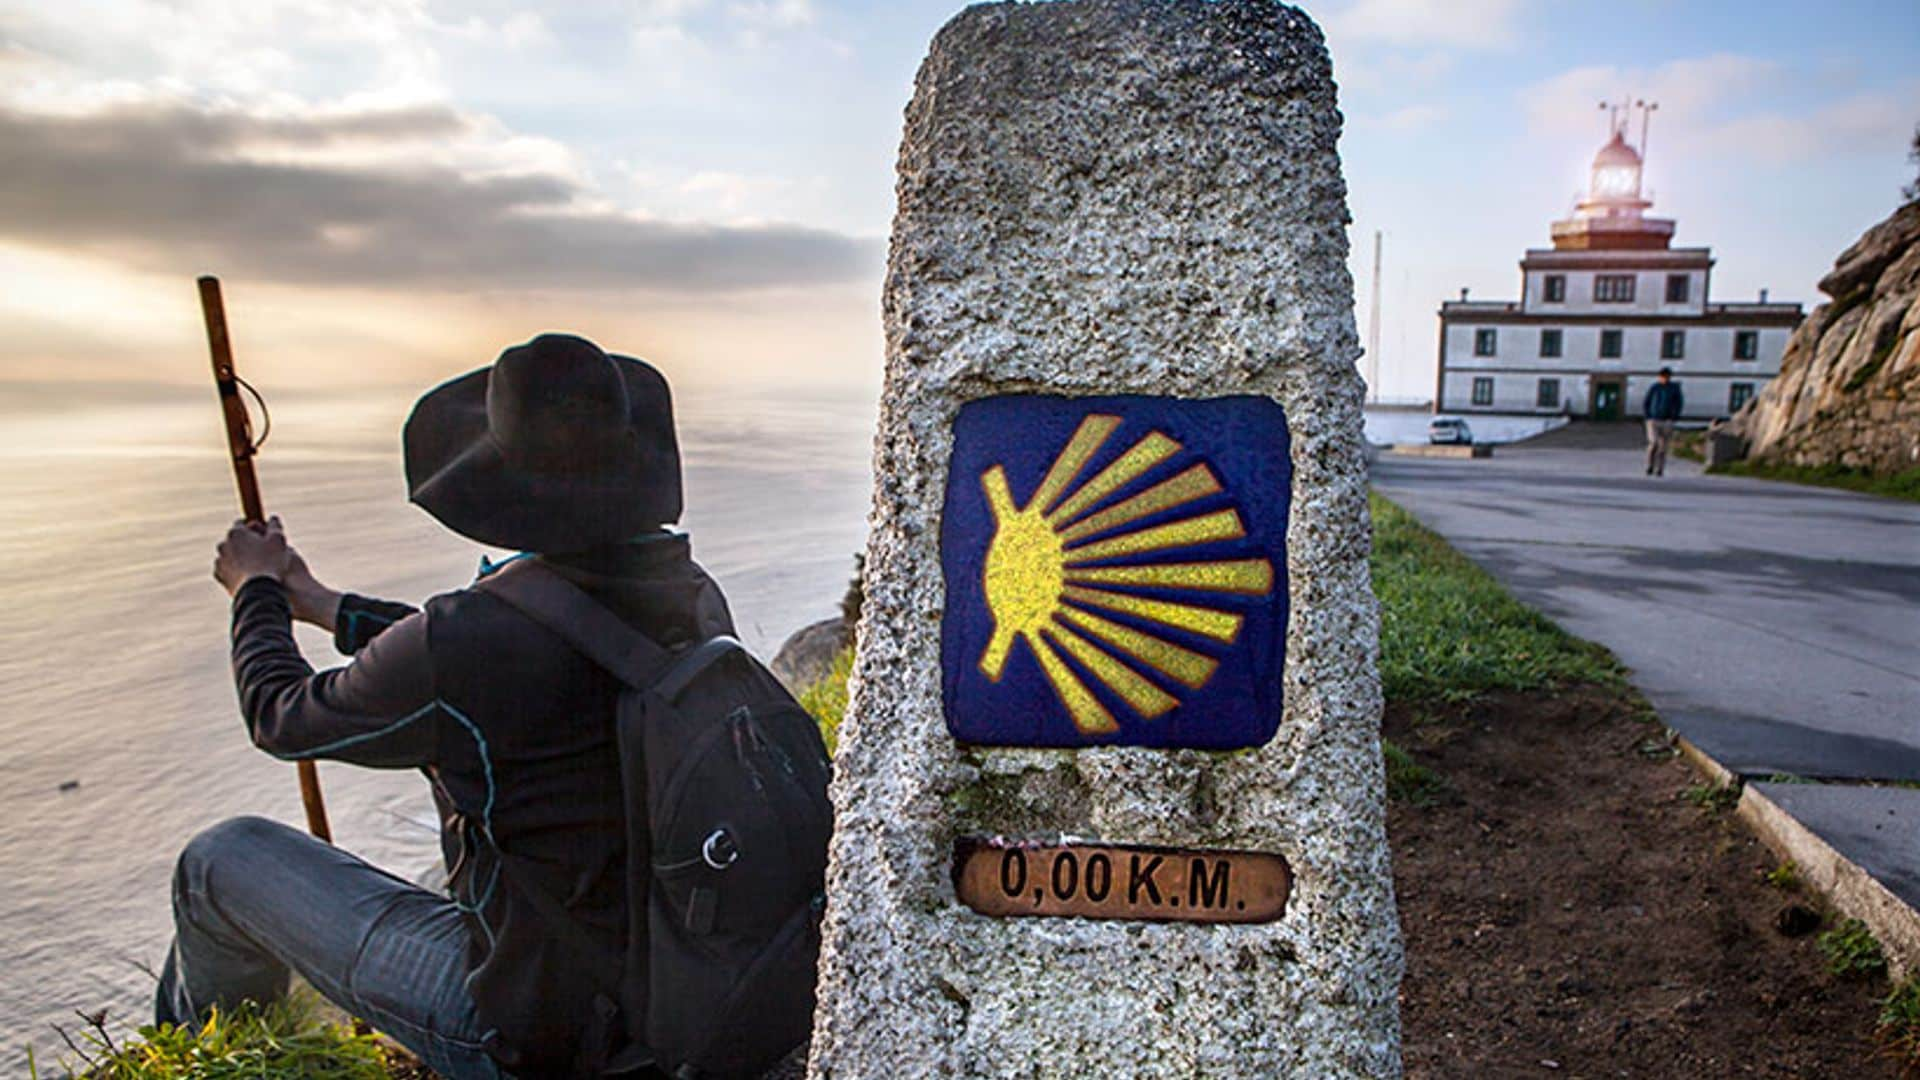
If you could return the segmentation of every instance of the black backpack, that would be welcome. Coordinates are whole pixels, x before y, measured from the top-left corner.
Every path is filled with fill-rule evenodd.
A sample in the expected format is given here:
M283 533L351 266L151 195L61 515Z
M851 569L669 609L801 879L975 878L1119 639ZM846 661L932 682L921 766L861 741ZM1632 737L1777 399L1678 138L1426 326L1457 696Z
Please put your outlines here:
M827 848L832 826L827 751L814 720L740 643L723 635L670 654L572 583L535 560L523 560L485 579L481 587L546 627L625 684L618 708L617 730L629 851L651 850L652 866L628 864L629 946L618 972L619 1002L601 1000L583 1051L582 1071L589 1075L645 1074L650 1066L674 1077L758 1075L806 1040L811 1030ZM516 858L503 851L502 867L565 937L585 938L556 899L516 869Z

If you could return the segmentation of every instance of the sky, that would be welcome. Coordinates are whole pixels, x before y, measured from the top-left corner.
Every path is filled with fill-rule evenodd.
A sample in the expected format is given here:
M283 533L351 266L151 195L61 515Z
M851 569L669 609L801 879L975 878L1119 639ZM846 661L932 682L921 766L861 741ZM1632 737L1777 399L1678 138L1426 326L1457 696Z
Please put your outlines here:
M264 386L323 389L427 384L489 362L502 347L548 329L569 329L657 363L675 380L720 389L739 380L873 391L881 366L880 294L902 112L929 39L960 5L902 0L588 0L536 7L479 0L0 0L0 395L0 406L203 380L206 356L192 278L220 273L242 369ZM1713 246L1715 299L1820 300L1814 285L1842 249L1897 204L1920 106L1920 5L1905 2L1713 3L1672 0L1335 0L1305 6L1326 32L1346 123L1341 148L1350 197L1357 328L1367 334L1373 232L1383 233L1381 395L1393 399L1431 393L1437 305L1467 286L1477 298L1513 298L1523 249L1548 244L1548 222L1568 212L1607 129L1601 99L1654 100L1646 170L1656 215L1678 218L1676 244Z

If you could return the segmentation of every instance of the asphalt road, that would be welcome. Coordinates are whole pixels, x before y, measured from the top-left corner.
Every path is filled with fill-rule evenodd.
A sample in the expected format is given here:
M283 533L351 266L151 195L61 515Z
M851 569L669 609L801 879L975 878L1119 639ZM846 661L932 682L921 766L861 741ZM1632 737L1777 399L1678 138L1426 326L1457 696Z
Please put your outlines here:
M1633 670L1633 679L1668 724L1717 761L1750 781L1797 820L1915 909L1920 910L1920 790L1884 782L1920 782L1920 504L1766 481L1704 476L1698 465L1674 459L1661 479L1646 476L1638 428L1578 424L1475 460L1381 456L1374 466L1374 484L1572 634L1604 644Z
M1766 481L1704 476L1693 463L1674 460L1663 478L1646 477L1636 427L1576 426L1477 460L1397 458L1384 453L1374 467L1375 485L1569 631L1607 646L1634 670L1634 679L1668 723L1721 763L1743 776L1920 781L1920 504Z

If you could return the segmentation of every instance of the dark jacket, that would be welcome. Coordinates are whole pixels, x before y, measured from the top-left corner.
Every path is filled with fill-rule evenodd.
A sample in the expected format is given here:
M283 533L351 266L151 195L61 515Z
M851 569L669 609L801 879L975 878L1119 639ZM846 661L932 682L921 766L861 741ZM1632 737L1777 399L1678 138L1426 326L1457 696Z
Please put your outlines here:
M1649 389L1643 402L1643 413L1646 419L1661 420L1675 420L1681 417L1684 407L1684 397L1679 382L1660 383L1656 381Z
M353 662L316 674L296 649L285 590L271 579L255 579L238 591L233 610L233 663L244 717L255 745L284 759L328 758L378 768L420 768L428 778L440 814L450 893L469 918L471 990L496 1057L521 1076L561 1075L571 1066L595 993L618 993L591 980L596 966L551 932L518 885L524 878L560 900L610 956L624 955L628 902L621 877L627 853L613 727L619 684L550 632L483 590L469 588L435 597L422 609L350 595L341 604L334 643ZM733 630L724 599L713 581L692 560L683 535L547 562L669 649ZM495 845L517 859L515 881L501 873Z

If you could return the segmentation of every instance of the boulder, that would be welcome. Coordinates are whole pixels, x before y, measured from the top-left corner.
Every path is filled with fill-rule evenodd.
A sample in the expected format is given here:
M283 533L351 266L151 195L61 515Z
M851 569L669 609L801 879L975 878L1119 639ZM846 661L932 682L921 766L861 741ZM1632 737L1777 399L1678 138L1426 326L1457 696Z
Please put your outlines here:
M838 655L852 641L852 628L840 615L807 625L790 635L781 646L768 667L792 693L798 694L829 674Z
M1911 202L1871 229L1844 252L1819 286L1834 299L1816 308L1789 339L1779 374L1732 422L1756 461L1815 467L1836 466L1890 475L1920 466L1920 202Z

